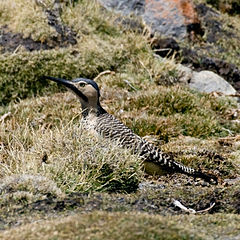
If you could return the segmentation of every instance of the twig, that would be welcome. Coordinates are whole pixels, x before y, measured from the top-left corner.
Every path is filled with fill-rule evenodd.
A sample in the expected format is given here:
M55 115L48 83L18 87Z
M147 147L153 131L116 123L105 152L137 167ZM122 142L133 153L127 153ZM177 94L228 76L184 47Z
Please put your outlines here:
M124 80L124 82L130 86L134 91L138 91L137 90L128 80Z
M215 202L211 203L211 204L208 208L201 210L197 211L193 209L185 207L180 201L174 199L173 202L174 206L178 207L182 210L186 212L191 213L193 214L206 212L213 208L215 206Z
M229 94L226 96L235 97L240 97L240 93L235 93L237 94Z
M107 70L105 71L104 71L98 74L94 79L94 81L95 81L103 75L110 74L115 74L115 72L113 71Z
M46 4L41 0L35 0L35 3L40 6L43 7L47 8Z
M174 200L173 202L174 206L181 208L180 209L189 213L194 213L195 215L196 211L194 209L188 208L183 205L182 203L181 205L181 202L177 200Z
M17 53L21 46L21 44L19 44L16 48L12 54L13 55L15 55Z
M2 123L5 119L6 118L11 115L11 112L6 112L8 113L3 114L0 119L0 120Z
M216 203L215 202L211 203L211 204L208 208L201 210L197 211L197 213L202 213L208 211L214 207Z

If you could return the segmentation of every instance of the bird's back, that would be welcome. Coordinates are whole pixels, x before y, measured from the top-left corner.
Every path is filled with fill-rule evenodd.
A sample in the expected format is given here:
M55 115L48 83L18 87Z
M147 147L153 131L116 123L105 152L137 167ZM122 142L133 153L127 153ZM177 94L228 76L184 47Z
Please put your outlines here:
M161 166L165 170L169 172L179 172L194 176L195 170L173 160L171 156L165 153L159 148L137 135L129 128L113 116L107 113L105 113L97 117L95 129L100 135L106 138L118 143L122 147L130 149L135 153L139 154L144 161L155 163Z

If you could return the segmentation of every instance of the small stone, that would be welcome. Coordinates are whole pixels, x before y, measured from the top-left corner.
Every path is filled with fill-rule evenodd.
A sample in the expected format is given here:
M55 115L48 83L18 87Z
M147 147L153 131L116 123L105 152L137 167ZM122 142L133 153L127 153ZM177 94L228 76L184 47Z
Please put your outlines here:
M182 83L187 84L191 81L193 74L193 70L191 68L184 66L180 64L178 64L177 69L179 73L179 82Z
M190 88L195 89L201 92L209 93L214 92L219 92L228 95L232 94L236 94L236 90L225 80L221 77L213 72L209 71L203 71L199 72L193 72L193 75L189 85Z

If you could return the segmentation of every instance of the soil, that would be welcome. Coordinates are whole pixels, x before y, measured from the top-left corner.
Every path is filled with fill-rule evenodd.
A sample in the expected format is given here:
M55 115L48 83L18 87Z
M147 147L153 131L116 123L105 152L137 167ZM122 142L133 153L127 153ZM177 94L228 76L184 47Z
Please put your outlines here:
M56 30L57 36L49 38L42 42L40 41L35 41L30 37L24 38L21 33L14 33L10 31L6 25L0 28L0 39L1 53L8 52L13 52L17 50L19 46L23 46L27 51L35 51L51 49L56 48L61 48L66 47L70 45L75 45L77 42L76 37L76 33L69 27L63 24L60 19L58 10L46 10L45 13L48 20L48 24Z
M9 30L7 26L4 26L0 28L0 34L1 38L0 39L1 53L8 52L13 52L17 50L19 46L23 46L27 51L42 50L46 50L51 48L47 43L43 43L39 41L35 41L31 38L30 37L26 38L24 38L22 34L18 33L14 33Z

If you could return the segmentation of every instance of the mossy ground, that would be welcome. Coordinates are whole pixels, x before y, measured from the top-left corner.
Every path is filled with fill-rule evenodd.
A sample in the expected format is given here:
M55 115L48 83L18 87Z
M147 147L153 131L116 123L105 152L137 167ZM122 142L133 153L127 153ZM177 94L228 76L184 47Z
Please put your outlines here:
M235 100L208 94L200 94L176 83L180 77L174 59L163 60L154 56L145 34L127 30L116 23L117 16L105 11L94 2L84 1L70 1L62 4L61 22L72 29L76 34L77 43L66 47L30 52L20 46L15 52L6 52L0 56L0 166L0 217L1 239L77 239L124 239L220 239L239 236L240 195L239 191L240 137L239 109ZM101 88L103 107L143 137L147 137L184 164L212 172L219 177L219 184L215 186L178 174L159 177L144 175L141 161L137 156L87 132L80 124L81 113L80 104L72 94L54 84L40 79L43 74L70 79L77 77L95 78ZM50 43L53 38L59 38L59 33L49 25L44 10L54 10L53 1L43 1L43 5L36 1L28 5L24 0L0 2L1 27L6 24L10 30L37 41ZM185 206L200 210L206 208L213 202L217 203L209 212L200 216L188 215L173 206L173 199L180 200ZM233 55L234 63L239 64ZM107 70L104 75L97 75Z
M145 213L140 214L136 212L126 213L112 213L100 211L96 211L91 213L77 214L72 216L35 223L29 224L23 227L18 227L14 229L3 232L2 236L6 239L49 239L49 235L53 239L164 239L172 239L227 239L229 237L235 237L239 229L236 222L240 220L239 216L229 214L229 215L222 216L218 214L207 217L205 216L161 216L152 215ZM195 230L197 226L198 231Z

